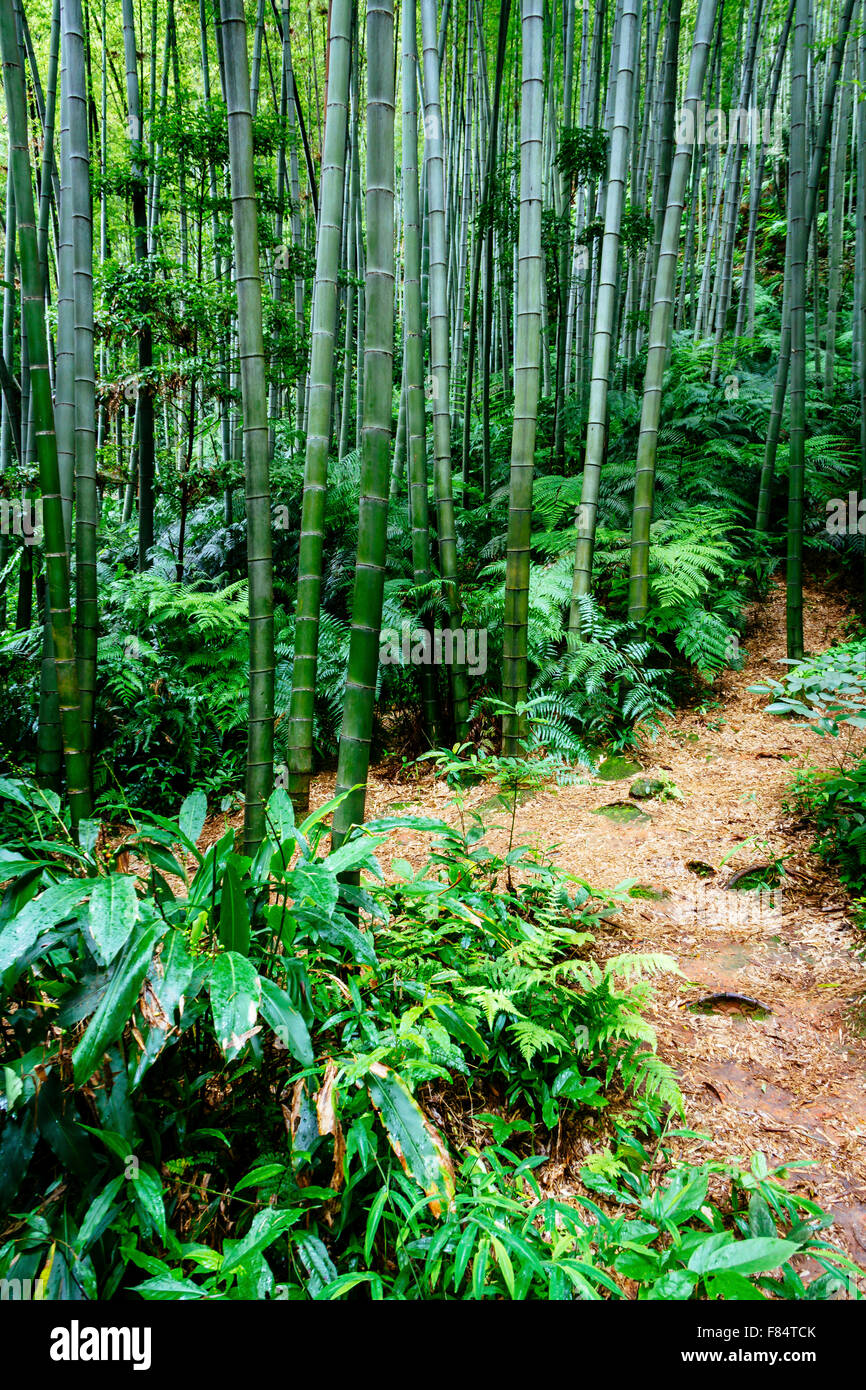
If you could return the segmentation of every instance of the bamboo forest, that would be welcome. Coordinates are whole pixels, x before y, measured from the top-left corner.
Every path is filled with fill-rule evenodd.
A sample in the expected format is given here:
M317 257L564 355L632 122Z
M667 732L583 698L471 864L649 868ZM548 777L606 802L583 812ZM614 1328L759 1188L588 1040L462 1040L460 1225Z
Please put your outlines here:
M781 1307L847 1304L866 1290L866 0L9 0L0 0L0 704L0 1299L37 1303L123 1301L146 1323L157 1303L468 1301L666 1302L714 1336L712 1304L748 1301L747 1336L782 1335ZM151 1366L128 1329L83 1327L80 1314L52 1331L51 1361L125 1359ZM715 1359L815 1359L816 1352L769 1341Z

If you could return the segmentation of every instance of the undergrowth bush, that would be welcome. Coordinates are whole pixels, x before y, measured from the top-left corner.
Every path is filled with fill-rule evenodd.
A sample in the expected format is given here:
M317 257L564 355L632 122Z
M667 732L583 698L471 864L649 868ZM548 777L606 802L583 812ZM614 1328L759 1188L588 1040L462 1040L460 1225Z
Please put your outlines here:
M331 854L322 852L332 800L296 825L286 793L275 791L267 807L268 836L253 860L235 851L233 828L199 850L207 802L200 790L186 797L177 820L133 812L122 834L84 821L76 844L55 797L18 781L2 780L0 793L15 806L21 830L0 852L0 1011L4 1038L0 1175L0 1275L49 1298L240 1299L303 1298L620 1298L636 1278L643 1297L821 1297L852 1287L852 1266L818 1236L828 1217L783 1190L771 1174L723 1170L736 1192L751 1184L750 1205L722 1213L706 1195L711 1166L677 1168L660 1186L636 1128L662 1139L680 1101L674 1078L654 1052L641 979L671 964L659 957L623 956L599 966L592 954L593 927L616 903L554 867L545 856L513 846L508 863L483 844L482 827L405 816L370 822ZM543 1138L566 1108L578 1117L616 1102L618 1146L584 1174L596 1197L568 1203L543 1195L535 1172L545 1161ZM507 1093L500 1113L481 1113L492 1140L453 1154L423 1098L453 1089ZM398 829L433 837L426 869L397 860L387 883L377 857ZM806 1288L789 1262L807 1251L827 1273ZM606 1200L636 1208L634 1220L608 1213Z
M842 880L855 894L866 892L866 759L864 755L864 732L866 728L866 643L862 639L834 646L802 661L784 663L790 668L784 678L749 687L755 693L773 695L766 711L805 723L821 738L833 740L834 767L830 772L809 767L799 770L788 795L788 809L813 823L817 832L814 850L838 865Z

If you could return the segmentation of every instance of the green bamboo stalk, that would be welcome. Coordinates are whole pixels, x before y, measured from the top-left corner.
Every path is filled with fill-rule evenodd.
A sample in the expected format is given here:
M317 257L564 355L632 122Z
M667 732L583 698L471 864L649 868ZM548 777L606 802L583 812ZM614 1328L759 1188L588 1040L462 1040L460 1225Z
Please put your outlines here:
M147 170L145 166L134 8L134 0L122 0L122 12L131 168L131 189L136 261L140 267L146 267L148 262ZM152 326L146 321L138 334L138 472L139 476L138 547L139 570L147 569L147 555L154 541L154 468L155 452L153 398L149 377L153 363Z
M856 239L861 271L866 261L866 102L859 100L856 109L857 157L856 186ZM859 303L859 354L857 384L860 409L859 433L860 451L860 485L861 497L866 496L866 298L861 285ZM858 43L858 76L861 94L866 88L866 0L864 0L861 16L861 28ZM862 602L866 605L866 553L864 553Z
M404 1L402 16L402 162L404 237L403 330L407 449L407 469L413 576L416 585L426 585L432 578L430 550L424 385L424 342L421 306L421 238L418 172L417 74L417 25L415 4ZM428 665L420 668L423 714L428 735L433 739L438 723L438 715L433 674Z
M619 268L620 232L626 178L628 173L633 109L633 86L639 30L636 0L623 0L618 66L605 205L605 219L593 341L592 372L581 500L578 516L575 562L568 630L577 637L580 631L580 598L590 592L597 516L600 475L605 453L608 395Z
M524 729L516 707L525 700L527 689L527 640L533 476L541 359L542 255L542 195L543 177L542 144L544 100L544 41L543 0L521 0L522 64L520 125L520 219L518 249L517 316L514 357L514 417L511 454L503 651L503 698L514 710L503 718L504 754L518 756Z
M69 144L69 195L71 202L74 325L75 534L76 542L76 629L79 692L84 748L89 752L92 746L96 669L98 615L96 566L97 562L96 415L93 306L93 233L87 112L84 27L81 0L64 0L62 40L67 91Z
M333 845L340 845L353 825L363 823L372 733L387 546L387 524L392 418L395 265L394 244L394 148L395 78L393 61L394 21L393 0L367 0L366 18L367 84L367 238L365 375L361 489L349 659L337 771L337 794L348 793L333 815Z
M805 406L806 350L805 306L807 238L806 142L807 56L809 21L809 0L797 0L791 59L791 115L788 199L788 236L791 246L790 327L791 335L790 368L790 426L788 522L786 596L787 655L789 659L801 659L804 653L803 640L802 546L803 538L803 498L805 463Z
M807 249L816 211L820 175L830 129L837 83L846 41L856 0L845 0L840 15L836 41L829 56L819 125L812 147L805 198L805 236ZM768 435L761 475L755 529L759 532L765 532L769 523L769 507L781 421L787 389L791 355L790 322L789 304L784 300L782 314L782 333L768 431Z
M630 560L629 617L636 622L643 622L648 607L649 591L648 561L653 503L655 468L664 371L671 340L678 252L683 211L693 155L693 139L684 139L678 144L671 167L655 282L637 457ZM709 50L715 22L716 0L701 0L697 16L687 79L685 110L694 132L696 115L703 88Z
M314 703L321 594L328 453L331 435L331 406L337 326L338 280L343 215L347 120L351 55L352 0L333 0L330 20L327 97L315 285L312 314L309 406L302 508L295 633L295 649L287 744L289 791L296 809L303 812L309 804L309 786L312 770Z
M452 490L450 392L446 226L442 114L440 96L440 71L436 22L436 0L421 0L423 59L425 158L427 174L427 218L430 253L429 278L430 366L431 370L435 492L438 524L439 555L444 593L452 627L457 629L462 622L458 580L456 530ZM465 669L456 662L450 667L455 732L458 739L465 736L469 710Z
M54 155L54 131L56 115L60 40L60 0L53 0L45 97L45 114L38 217L37 244L47 305L50 283L48 235L53 191ZM62 788L63 751L53 646L50 620L43 623L43 639L37 736L36 771L40 784L50 787L59 793ZM7 229L7 248L15 254L14 197L11 201L12 227ZM70 514L72 501L70 480L68 503Z
M824 366L824 395L829 401L833 398L835 385L836 338L841 294L845 172L848 136L852 99L852 87L855 43L848 44L845 61L845 67L833 137L833 143L830 164L830 188L828 198L828 211L830 226L828 258L828 295L826 329L826 348Z
M27 112L24 74L19 52L15 10L9 0L0 5L0 52L3 64L10 160L16 205L24 332L28 346L29 372L35 447L38 463L43 512L45 570L48 578L47 603L51 626L68 793L73 825L91 812L88 765L83 743L74 642L70 605L70 586L48 360L42 269L40 265L27 134Z
M238 338L242 398L249 599L250 696L244 818L244 853L254 854L265 833L265 806L273 787L274 706L274 647L272 525L269 483L269 450L265 358L263 342L262 297L247 37L243 0L220 0L221 30L224 58L229 141L234 252L233 274L238 306Z

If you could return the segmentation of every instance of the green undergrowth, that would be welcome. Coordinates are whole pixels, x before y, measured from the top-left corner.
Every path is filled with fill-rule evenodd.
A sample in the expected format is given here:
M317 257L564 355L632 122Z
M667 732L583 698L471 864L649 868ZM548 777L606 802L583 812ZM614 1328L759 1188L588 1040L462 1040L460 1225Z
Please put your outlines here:
M465 810L456 827L435 818L397 817L370 822L332 853L325 850L332 800L297 825L286 792L276 790L267 807L268 838L253 859L237 852L231 826L203 851L197 848L208 805L201 790L187 796L176 819L130 811L124 832L84 821L75 840L57 798L22 781L2 780L10 831L0 854L0 1019L3 1035L0 1153L0 1276L25 1296L77 1299L582 1299L827 1297L853 1288L854 1268L821 1235L830 1219L761 1166L667 1164L660 1179L657 1161L682 1113L681 1094L643 1013L654 974L676 968L663 956L627 954L599 963L593 946L600 923L628 892L600 893L542 853L512 843L504 857L489 848L481 820ZM612 1139L583 1169L584 1198L562 1201L542 1186L552 1133L563 1119L597 1135L600 1114ZM489 1139L480 1144L436 1128L431 1096L468 1095ZM405 831L427 846L421 865L399 856ZM794 1264L807 1252L823 1271L807 1285Z
M819 738L832 742L832 758L829 770L806 766L797 770L787 800L788 811L810 821L816 829L815 851L837 866L843 883L856 895L866 895L866 724L866 639L861 637L797 662L785 662L789 669L782 678L751 687L754 692L773 696L767 712L805 723Z

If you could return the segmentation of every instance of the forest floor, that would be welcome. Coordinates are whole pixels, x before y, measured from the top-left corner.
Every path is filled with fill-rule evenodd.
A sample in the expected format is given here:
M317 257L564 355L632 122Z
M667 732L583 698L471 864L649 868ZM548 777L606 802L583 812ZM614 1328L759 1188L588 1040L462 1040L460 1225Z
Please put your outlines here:
M856 951L863 939L852 925L849 900L834 874L810 849L814 833L785 804L797 768L829 767L839 755L838 742L763 712L768 698L749 693L746 686L785 670L785 588L779 584L750 613L744 670L725 672L698 709L680 711L666 721L660 737L639 749L640 776L672 779L683 799L641 801L651 819L622 825L593 812L627 796L630 782L588 778L584 785L549 787L518 807L514 843L543 847L564 868L597 888L612 889L626 880L665 896L630 898L599 934L593 953L604 958L622 952L661 952L675 958L681 972L658 979L648 1015L658 1034L660 1054L675 1068L686 1102L685 1124L702 1137L673 1141L674 1154L692 1161L748 1159L759 1150L773 1167L796 1162L787 1186L832 1211L838 1222L833 1234L866 1269L866 971ZM414 812L453 817L452 793L441 781L399 782L383 767L369 776L368 816ZM541 1182L562 1197L581 1192L579 1168L605 1142L604 1121L555 1136ZM805 650L817 653L841 637L847 606L835 591L812 582L805 596ZM734 872L775 859L785 861L782 887L771 896L725 889ZM398 831L389 846L419 867L427 856L424 836ZM763 1005L761 1012L730 999L694 1013L691 1006L717 994L749 997ZM310 803L315 807L334 793L333 773L316 778ZM490 787L478 787L469 795L468 806L490 802ZM507 831L492 827L487 843L504 849Z

